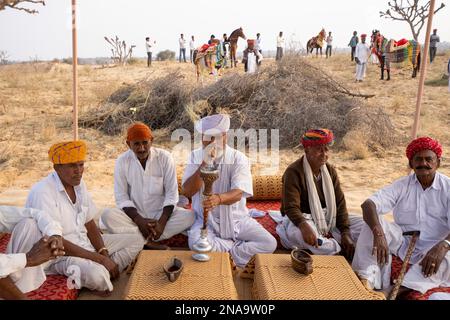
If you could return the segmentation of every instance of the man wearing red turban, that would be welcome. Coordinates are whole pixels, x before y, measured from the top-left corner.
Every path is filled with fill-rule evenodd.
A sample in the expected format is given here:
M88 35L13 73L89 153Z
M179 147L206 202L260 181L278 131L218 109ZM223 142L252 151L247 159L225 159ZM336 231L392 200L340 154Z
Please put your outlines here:
M143 123L138 122L130 126L127 132L126 143L130 149L118 157L115 165L114 182L115 197L117 208L105 210L101 218L102 223L111 234L141 234L141 245L151 249L167 249L167 246L159 244L160 241L165 240L188 229L194 223L194 212L177 206L179 199L177 177L174 160L169 152L152 146L153 140L153 135L150 128Z
M406 288L424 293L433 288L444 287L450 287L450 178L438 172L442 155L442 147L437 140L427 137L422 137L411 142L406 149L406 154L414 173L396 181L391 185L380 190L362 204L364 220L367 224L362 231L357 244L353 266L359 277L366 280L366 284L371 288L389 290L389 275L391 268L391 253L404 260L411 238L402 234L408 231L421 231L410 261L412 266L407 273L402 284ZM380 216L392 211L395 222L390 223Z
M283 188L281 212L284 217L282 223L277 226L277 232L284 247L289 248L309 249L313 254L332 255L342 252L350 261L353 257L356 241L363 224L361 217L348 214L344 195L341 188L337 172L328 162L329 148L334 142L334 136L332 131L327 129L315 129L306 131L302 138L301 142L305 150L305 155L288 167L283 176Z

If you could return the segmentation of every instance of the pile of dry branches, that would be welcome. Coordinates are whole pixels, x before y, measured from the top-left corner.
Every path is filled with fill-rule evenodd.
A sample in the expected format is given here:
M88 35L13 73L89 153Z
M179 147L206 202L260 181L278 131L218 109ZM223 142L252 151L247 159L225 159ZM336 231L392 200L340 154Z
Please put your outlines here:
M85 126L97 128L108 134L116 134L132 121L143 121L155 129L172 129L183 128L193 131L193 121L205 115L220 112L228 112L232 117L232 129L280 129L280 147L293 147L298 145L300 136L309 128L323 127L333 129L339 143L347 132L358 130L364 133L374 148L390 146L394 129L389 118L381 109L369 107L364 100L367 96L350 92L346 87L334 80L320 69L311 65L299 56L286 57L279 63L263 68L258 74L246 75L234 73L223 77L217 82L205 87L197 87L189 83L178 73L172 73L156 81L139 83L135 86L123 88L114 94L101 108L84 116L83 121Z

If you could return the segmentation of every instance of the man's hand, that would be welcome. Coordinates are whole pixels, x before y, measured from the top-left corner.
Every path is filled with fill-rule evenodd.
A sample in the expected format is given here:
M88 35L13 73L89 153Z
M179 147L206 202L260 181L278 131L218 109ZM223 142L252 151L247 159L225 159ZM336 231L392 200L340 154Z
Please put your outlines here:
M141 233L145 239L149 239L148 238L153 236L153 231L156 220L143 218L142 216L138 215L134 220L134 222L138 227Z
M426 255L420 263L422 267L422 271L425 277L429 277L437 273L438 270L448 251L447 246L444 242L440 242L429 250Z
M356 57L355 56L355 61L359 66L361 64L360 60Z
M221 201L221 199L219 195L218 194L214 194L205 198L202 203L204 210L210 211L212 210L219 205L220 205Z
M305 221L304 221L300 223L298 227L300 230L302 234L303 240L308 244L317 248L318 248L318 243L317 238L314 232L314 231L309 224Z
M119 277L120 275L119 268L118 270L118 265L109 257L103 256L105 255L99 255L101 256L100 260L100 264L101 264L107 269L110 274L111 279L115 279Z
M53 256L56 257L65 255L63 243L63 239L62 237L57 235L53 235L48 238L48 242L50 247L52 251Z
M63 251L58 249L58 247L52 248L49 242L49 237L45 236L34 244L30 251L26 255L27 262L26 267L30 267L39 265L50 260L54 259L58 256L64 255L66 253ZM52 244L54 241L52 239ZM56 254L55 256L54 251Z
M345 257L350 261L352 261L354 255L355 249L355 245L349 233L350 232L345 232L341 234L341 246Z
M157 241L161 236L163 233L167 222L166 221L158 220L148 219L153 221L149 223L151 227L151 238L153 241Z
M373 246L372 255L377 257L377 261L379 265L384 265L388 263L389 261L389 248L383 231L382 230L381 226L377 226L372 230L373 232Z

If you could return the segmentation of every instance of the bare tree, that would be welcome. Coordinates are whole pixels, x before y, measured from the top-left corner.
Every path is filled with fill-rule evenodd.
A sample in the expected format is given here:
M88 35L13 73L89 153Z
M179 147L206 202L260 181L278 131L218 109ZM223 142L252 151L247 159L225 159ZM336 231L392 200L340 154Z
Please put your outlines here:
M429 0L426 4L418 3L423 1L419 0L394 0L388 2L389 8L385 11L380 11L380 17L397 21L405 21L409 24L414 40L418 41L419 35L429 15L430 2ZM433 12L436 13L440 10L445 7L445 3L441 3L441 5Z
M25 3L40 4L44 5L45 7L45 1L41 0L0 0L0 11L6 9L7 7L12 9L21 10L26 12L32 14L38 13L38 11L33 9L25 8L18 5L21 5Z
M105 36L104 38L112 47L111 49L112 57L111 57L115 63L121 65L125 65L130 58L131 60L133 49L137 46L133 45L131 45L128 49L126 43L123 39L123 41L119 40L118 35L114 38L109 38Z

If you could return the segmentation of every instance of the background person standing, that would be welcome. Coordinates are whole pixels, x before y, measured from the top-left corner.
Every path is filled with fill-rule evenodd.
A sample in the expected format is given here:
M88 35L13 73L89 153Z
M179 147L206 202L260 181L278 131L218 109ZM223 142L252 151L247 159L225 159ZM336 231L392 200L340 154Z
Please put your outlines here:
M332 53L332 43L333 41L332 32L329 32L329 34L327 38L326 39L327 44L326 51L326 58L331 57Z
M357 31L354 31L353 34L352 39L351 37L349 44L347 45L351 47L351 61L354 61L355 54L356 48L359 42L358 36L357 35Z
M180 48L179 57L179 61L180 63L183 55L183 61L186 62L186 39L184 38L184 34L182 34L180 35L179 44Z
M438 35L437 34L437 29L435 29L434 28L433 33L430 37L430 62L431 64L434 60L437 52L437 43L441 42L440 41L440 39Z
M283 56L283 52L285 45L285 40L283 36L283 32L280 32L278 37L277 38L277 47L276 60L279 61Z

